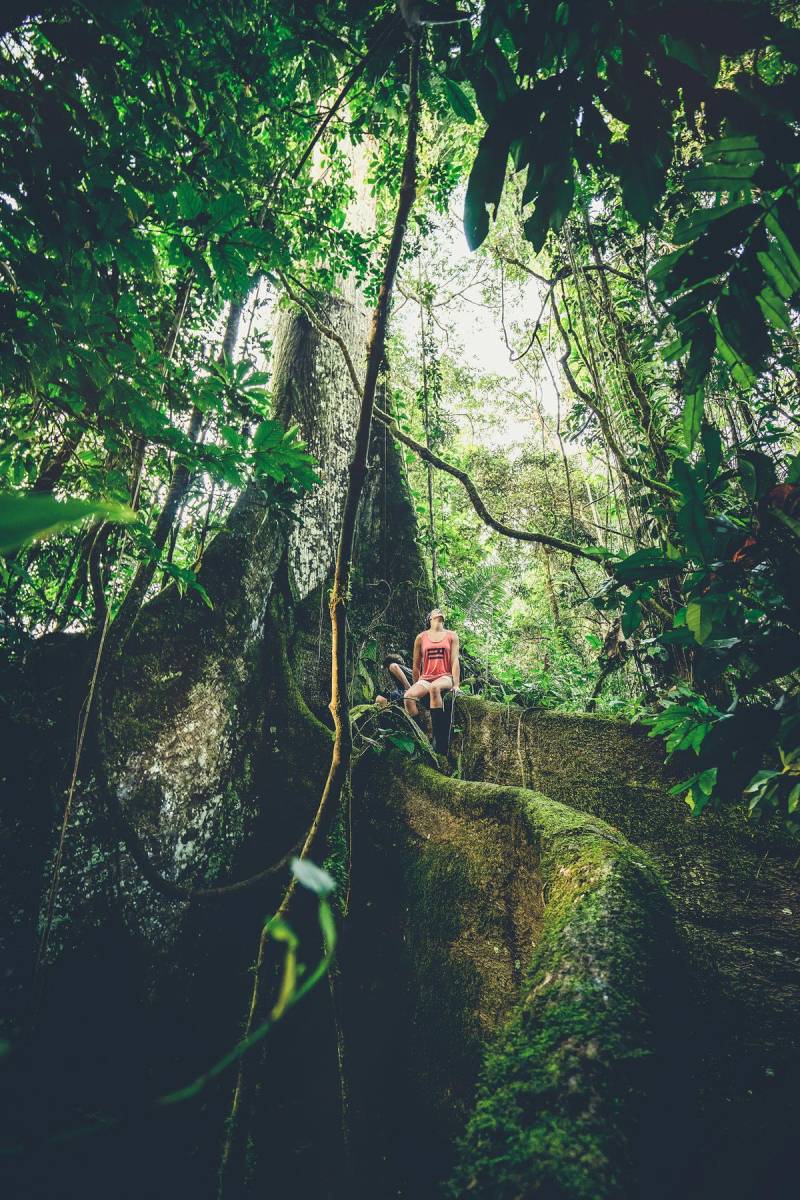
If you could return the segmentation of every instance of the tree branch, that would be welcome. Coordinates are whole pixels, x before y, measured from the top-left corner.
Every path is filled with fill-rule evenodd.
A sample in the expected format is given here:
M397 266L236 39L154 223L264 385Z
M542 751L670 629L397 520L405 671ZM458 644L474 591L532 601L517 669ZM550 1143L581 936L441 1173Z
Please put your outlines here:
M596 554L575 544L532 531L518 530L504 524L489 512L476 486L468 474L440 457L402 431L390 414L375 406L374 415L389 431L395 439L409 447L424 461L458 479L466 491L475 510L485 523L503 535L515 539L543 545L596 562L600 561ZM334 342L341 350L354 388L359 395L363 390L345 340L337 331L323 321L293 289L285 277L281 274L281 280L289 297L304 313L310 322L321 334Z
M424 461L456 478L463 486L475 510L484 523L502 535L513 539L541 545L602 564L603 560L596 552L564 540L533 531L514 529L492 515L487 508L474 482L466 472L443 459L400 429L396 421L391 415L376 407L375 416L391 433L394 438L410 448Z
M574 394L587 405L596 416L607 444L616 457L624 474L647 487L673 499L680 499L680 494L669 485L649 476L632 466L617 441L606 414L591 395L579 385L569 365L569 359L572 347L569 336L565 328L553 296L551 295L551 307L564 347L564 353L559 360L569 385Z
M363 73L373 57L382 47L391 31L391 26L376 41L360 59L347 77L333 103L319 124L302 154L289 175L290 180L296 180L329 125L342 106L352 88ZM263 205L266 209L285 176L281 170L270 188Z
M548 278L535 271L517 258L500 255L501 260L520 269L548 286L552 286L573 274L573 267L565 267L558 271L554 277ZM597 265L587 265L582 268L585 272L593 270L610 273L628 281L640 288L644 287L642 281L628 272L624 272L605 263L601 263Z

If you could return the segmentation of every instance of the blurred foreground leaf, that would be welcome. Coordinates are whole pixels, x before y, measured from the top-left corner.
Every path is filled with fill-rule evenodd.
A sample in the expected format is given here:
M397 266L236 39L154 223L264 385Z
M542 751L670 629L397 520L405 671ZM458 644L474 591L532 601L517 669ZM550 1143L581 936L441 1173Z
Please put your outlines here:
M31 541L48 537L67 526L77 523L87 517L99 517L114 522L127 523L135 520L135 513L128 507L117 502L72 500L60 501L51 496L0 494L0 554L6 554Z

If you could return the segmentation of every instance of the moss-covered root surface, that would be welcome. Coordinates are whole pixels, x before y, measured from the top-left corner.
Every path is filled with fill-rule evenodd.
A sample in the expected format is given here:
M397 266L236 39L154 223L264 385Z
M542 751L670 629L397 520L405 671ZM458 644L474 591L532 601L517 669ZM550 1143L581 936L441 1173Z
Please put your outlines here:
M458 700L456 745L465 777L531 787L586 813L610 822L655 862L673 905L688 978L675 995L675 1019L681 1024L676 1050L683 1060L682 1073L671 1055L672 1074L680 1080L681 1132L661 1177L653 1179L647 1200L654 1194L745 1200L782 1194L785 1174L793 1169L796 1155L795 1098L800 1088L800 1029L797 1018L800 989L800 882L797 844L776 824L755 824L738 805L693 818L680 795L669 795L669 787L692 773L692 760L664 769L662 741L648 738L646 729L593 717L514 708L462 697Z
M450 1110L461 1115L457 1154L447 1165L446 1196L512 1200L534 1197L598 1200L640 1194L643 1121L651 1065L661 1054L663 997L671 970L672 916L658 878L646 857L606 823L528 790L454 780L412 763L382 760L362 768L358 782L365 830L379 850L406 924L399 941L410 950L401 960L412 1043L424 1037L419 1027L435 1020L436 1032L426 1050L439 1066L416 1078L419 1086L438 1087ZM469 970L456 973L460 984L430 997L430 964L435 961L468 963ZM409 1097L430 1122L438 1109L430 1096ZM430 1191L417 1180L417 1194L442 1194L429 1178ZM437 876L437 896L424 882ZM491 917L505 907L505 921Z

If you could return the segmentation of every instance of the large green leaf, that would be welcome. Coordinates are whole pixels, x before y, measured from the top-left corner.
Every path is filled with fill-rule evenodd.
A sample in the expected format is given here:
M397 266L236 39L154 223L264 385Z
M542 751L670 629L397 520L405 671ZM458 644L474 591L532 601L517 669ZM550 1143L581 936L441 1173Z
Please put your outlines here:
M709 606L700 601L691 600L686 607L686 624L693 634L697 643L702 645L710 636L713 626L713 620Z
M704 423L701 429L701 440L703 449L707 483L713 481L716 476L722 461L723 451L723 445L720 433L714 426Z
M706 561L711 553L713 539L705 509L705 494L701 479L695 469L688 462L677 458L673 464L671 481L684 498L685 502L676 514L676 524L683 537L686 550L691 557L699 561Z
M233 191L223 193L207 206L216 234L230 229L246 214L246 205L241 195Z
M574 181L571 176L553 181L541 191L533 213L524 224L524 234L537 254L541 251L549 231L559 232L571 208L574 194Z
M684 395L684 406L682 414L682 427L687 448L691 451L693 448L701 427L704 411L704 389L700 384L695 390Z
M658 203L663 193L667 170L671 157L671 142L658 131L648 128L646 133L632 131L630 139L624 153L619 155L616 172L619 176L624 203L629 212L642 227L646 225L654 218Z
M490 220L488 208L492 208L494 217L502 195L509 149L509 141L505 133L491 125L482 138L469 178L465 200L464 215L464 224L466 239L471 250L475 250L481 245L488 233Z
M717 337L717 351L730 368L734 381L744 389L749 389L755 384L756 374L752 369L740 356L737 352L726 340L719 331Z
M689 172L686 177L685 184L689 190L711 192L736 191L751 180L756 170L756 164L746 163L727 164L721 163L710 163Z
M240 247L229 242L220 241L213 243L210 249L210 256L222 294L227 297L237 297L246 287L250 278L250 258Z
M789 313L783 298L767 283L756 298L761 311L770 323L783 331L790 332L792 328Z
M667 34L663 39L664 48L669 55L699 74L705 75L710 82L715 82L720 68L720 57L719 52L710 51L700 43L671 36Z
M759 210L759 205L745 205L742 201L728 204L711 206L707 208L701 208L682 218L676 222L673 234L674 241L678 243L688 243L694 241L712 225L718 221L746 209L753 209L753 217Z
M641 625L644 619L644 613L636 592L630 596L626 598L623 608L621 619L621 630L624 637L630 637L633 632Z
M749 449L743 449L738 454L740 473L743 487L750 501L756 501L766 494L776 484L776 470L774 461L763 452Z
M716 341L715 332L710 322L704 318L698 318L692 340L689 358L683 380L684 402L682 421L684 436L688 449L692 450L700 430L704 411L704 382L712 360Z
M800 288L800 213L796 204L788 194L784 194L770 210L766 218L767 227L774 237L782 253L782 258L788 269L787 273L790 281L794 284L793 290Z
M614 566L615 577L622 583L639 582L645 580L653 580L678 574L686 567L682 560L670 558L657 548L645 548L635 552Z
M125 505L109 501L57 500L51 496L4 494L0 496L0 554L6 554L33 540L39 540L50 536L67 526L77 523L87 517L102 518L109 521L126 523L135 520L135 513Z
M461 87L454 81L445 76L442 80L447 99L451 107L459 118L469 124L473 124L476 119L476 113L469 99Z
M764 316L754 296L746 291L745 287L737 287L735 293L722 294L717 306L716 315L725 341L755 373L762 367L771 350L771 343L767 330Z
M176 187L176 193L179 211L182 218L190 221L197 217L203 209L203 202L202 198L190 182L183 179Z
M790 299L800 287L800 274L794 271L789 261L777 244L773 242L767 251L758 251L757 258L776 291L785 300Z
M730 136L707 143L702 150L704 162L721 163L735 162L759 164L765 159L763 152L754 133L745 135Z

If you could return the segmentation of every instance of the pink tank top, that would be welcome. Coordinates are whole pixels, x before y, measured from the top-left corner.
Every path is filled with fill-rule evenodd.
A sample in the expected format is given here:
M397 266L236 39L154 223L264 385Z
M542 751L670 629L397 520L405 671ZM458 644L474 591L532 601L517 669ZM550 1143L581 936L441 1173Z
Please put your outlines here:
M452 635L448 630L440 641L432 641L427 632L422 633L422 665L421 678L428 682L443 676L452 675Z

